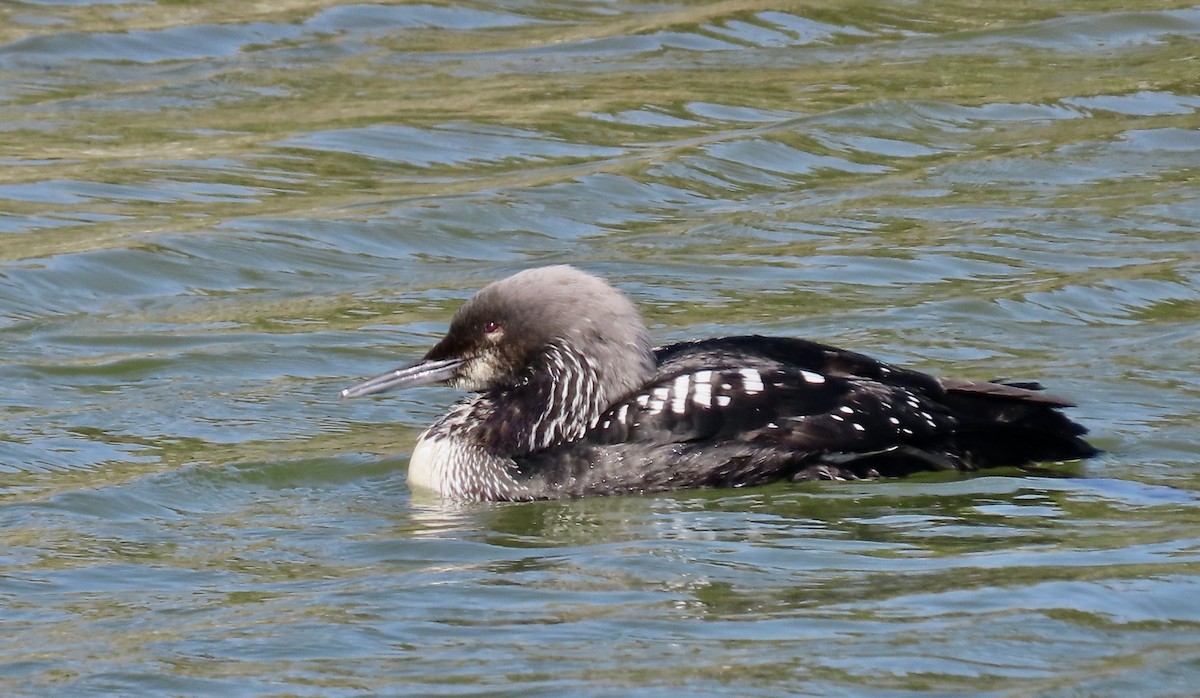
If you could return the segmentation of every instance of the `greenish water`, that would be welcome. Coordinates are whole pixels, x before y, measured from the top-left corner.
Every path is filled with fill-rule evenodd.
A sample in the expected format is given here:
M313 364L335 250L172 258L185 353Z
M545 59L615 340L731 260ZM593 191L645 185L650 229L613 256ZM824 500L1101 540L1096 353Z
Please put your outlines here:
M592 3L357 4L43 0L0 5L0 606L0 695L559 695L1184 696L1200 682L1200 437L1200 6L1172 2ZM342 403L336 389L418 355L442 332L451 310L481 284L526 266L567 261L607 276L638 300L660 341L742 331L807 336L942 374L1036 378L1072 400L1105 456L1043 471L533 504L456 506L410 497L404 470L414 436L457 396L442 388Z

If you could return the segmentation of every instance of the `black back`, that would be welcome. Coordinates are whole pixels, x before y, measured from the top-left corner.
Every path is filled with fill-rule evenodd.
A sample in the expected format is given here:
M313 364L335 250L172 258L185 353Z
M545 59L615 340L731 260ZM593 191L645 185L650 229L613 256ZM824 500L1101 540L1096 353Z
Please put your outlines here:
M657 372L646 385L614 403L582 438L525 457L516 462L516 478L544 496L578 496L710 486L737 487L785 479L846 479L903 475L920 470L977 468L1086 457L1097 451L1079 437L1087 431L1058 411L1071 403L1042 393L1036 384L943 379L883 363L864 355L805 340L773 337L735 336L674 344L656 349Z

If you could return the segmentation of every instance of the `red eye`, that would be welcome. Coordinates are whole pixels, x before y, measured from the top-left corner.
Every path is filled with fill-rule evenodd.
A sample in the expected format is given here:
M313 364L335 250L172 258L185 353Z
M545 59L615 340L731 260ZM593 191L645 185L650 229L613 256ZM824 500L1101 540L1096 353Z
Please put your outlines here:
M490 321L485 324L483 329L486 334L491 334L496 332L501 329L499 324L493 321Z

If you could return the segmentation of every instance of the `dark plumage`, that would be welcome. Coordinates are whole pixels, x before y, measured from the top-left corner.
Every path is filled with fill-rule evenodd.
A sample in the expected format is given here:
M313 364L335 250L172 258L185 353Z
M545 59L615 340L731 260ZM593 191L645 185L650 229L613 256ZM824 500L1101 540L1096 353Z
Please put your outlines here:
M961 470L1088 457L1098 452L1080 437L1087 431L1058 411L1072 403L1043 393L1037 384L942 379L882 363L864 355L800 339L753 336L720 337L651 349L644 325L633 303L605 282L569 266L530 269L485 287L456 312L447 335L420 361L342 391L343 398L437 382L475 391L421 435L410 461L409 484L458 499L521 500L616 494L699 487L738 487L780 480L849 479L905 475L920 470Z

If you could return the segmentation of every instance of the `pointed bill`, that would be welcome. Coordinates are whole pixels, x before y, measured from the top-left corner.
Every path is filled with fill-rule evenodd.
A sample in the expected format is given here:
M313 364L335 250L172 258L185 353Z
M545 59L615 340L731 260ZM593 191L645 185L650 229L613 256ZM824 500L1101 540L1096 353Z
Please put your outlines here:
M449 360L423 360L364 381L343 390L339 394L341 398L351 398L445 381L452 377L456 368L463 362L458 359Z

